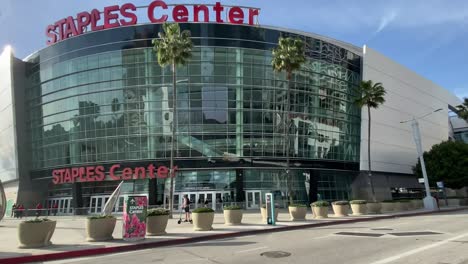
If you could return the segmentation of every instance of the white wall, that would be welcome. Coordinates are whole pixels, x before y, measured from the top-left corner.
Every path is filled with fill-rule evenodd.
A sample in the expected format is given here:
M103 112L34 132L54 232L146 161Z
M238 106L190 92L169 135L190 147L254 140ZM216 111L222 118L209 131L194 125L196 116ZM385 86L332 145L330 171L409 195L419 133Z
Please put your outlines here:
M14 109L13 102L12 77L11 68L12 54L11 50L8 46L0 55L0 180L4 182L14 180L18 178L17 169L17 158L15 134Z
M371 152L372 170L376 171L412 174L412 167L417 163L417 155L410 124L400 124L400 121L411 119L413 115L420 116L440 108L444 110L435 113L419 121L423 146L424 150L429 150L431 146L447 139L449 134L448 105L458 106L461 102L457 97L441 87L388 58L374 50L364 46L363 51L363 80L371 80L375 82L381 82L387 91L386 103L377 110L371 110ZM368 136L368 118L367 109L363 109L362 114L361 137L361 151L360 166L361 170L368 170L367 146Z

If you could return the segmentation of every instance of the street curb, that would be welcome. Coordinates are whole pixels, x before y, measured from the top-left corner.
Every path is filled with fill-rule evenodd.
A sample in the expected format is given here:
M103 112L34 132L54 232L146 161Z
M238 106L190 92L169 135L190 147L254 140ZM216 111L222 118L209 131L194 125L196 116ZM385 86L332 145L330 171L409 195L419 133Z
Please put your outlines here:
M13 264L50 261L72 258L75 258L108 254L152 248L165 247L206 241L220 239L262 234L289 231L295 230L337 225L354 223L375 221L388 219L408 217L436 214L451 212L462 211L468 209L468 207L464 207L462 208L456 208L439 211L427 211L394 215L377 216L365 218L357 218L346 220L341 220L319 223L311 223L302 225L290 226L285 226L268 229L252 230L228 233L207 235L198 237L177 239L165 241L160 241L137 244L79 250L63 252L42 254L16 257L6 258L0 259L1 264Z

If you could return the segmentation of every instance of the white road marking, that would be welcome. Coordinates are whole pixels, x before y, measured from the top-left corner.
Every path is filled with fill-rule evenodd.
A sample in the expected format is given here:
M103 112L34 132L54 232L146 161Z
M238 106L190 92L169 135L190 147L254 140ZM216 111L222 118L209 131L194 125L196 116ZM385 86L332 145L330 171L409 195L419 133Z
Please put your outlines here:
M255 251L268 248L269 247L264 246L262 247L254 248L240 251L234 252L237 253L244 253L248 252Z
M461 238L468 236L468 233L466 233L461 235L443 240L439 242L425 246L408 251L398 255L387 258L371 263L372 264L383 264L392 262L411 255L424 251L429 249L438 247L442 245Z

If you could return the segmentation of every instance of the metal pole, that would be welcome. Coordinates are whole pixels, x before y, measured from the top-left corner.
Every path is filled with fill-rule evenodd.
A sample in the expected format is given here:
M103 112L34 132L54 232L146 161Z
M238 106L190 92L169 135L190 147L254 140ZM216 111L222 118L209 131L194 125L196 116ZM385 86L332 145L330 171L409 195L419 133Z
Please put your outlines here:
M418 122L414 117L411 121L412 131L413 129L413 135L416 146L417 152L421 163L421 167L423 175L426 194L426 196L424 199L424 205L426 209L430 210L434 210L438 208L435 200L432 196L430 190L429 181L427 175L424 159L423 154L421 138L419 126Z

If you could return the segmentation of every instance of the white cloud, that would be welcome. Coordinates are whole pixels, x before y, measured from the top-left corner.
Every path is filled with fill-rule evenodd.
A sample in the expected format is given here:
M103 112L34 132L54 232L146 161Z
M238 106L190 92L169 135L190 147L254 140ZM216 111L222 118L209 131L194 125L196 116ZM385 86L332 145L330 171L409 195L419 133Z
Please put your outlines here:
M381 32L384 29L392 22L394 21L397 16L397 12L396 10L392 10L387 13L381 18L380 24L376 32L377 33Z

